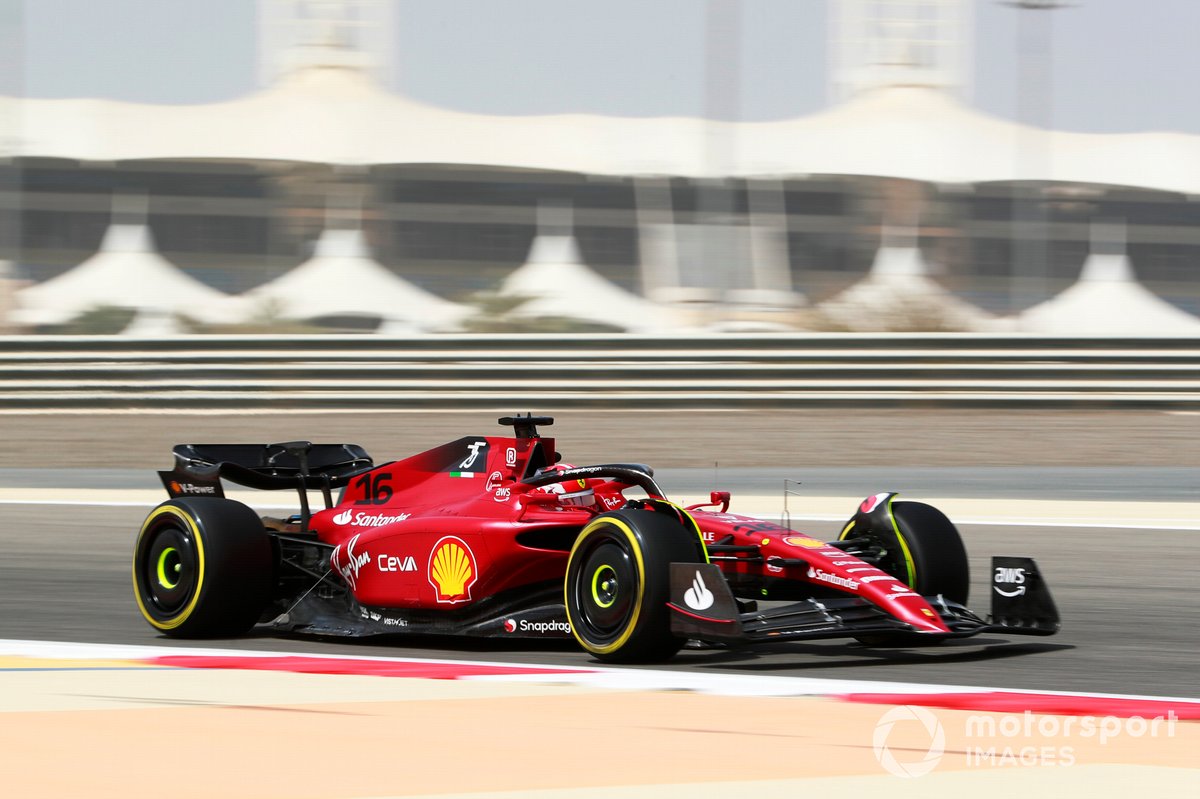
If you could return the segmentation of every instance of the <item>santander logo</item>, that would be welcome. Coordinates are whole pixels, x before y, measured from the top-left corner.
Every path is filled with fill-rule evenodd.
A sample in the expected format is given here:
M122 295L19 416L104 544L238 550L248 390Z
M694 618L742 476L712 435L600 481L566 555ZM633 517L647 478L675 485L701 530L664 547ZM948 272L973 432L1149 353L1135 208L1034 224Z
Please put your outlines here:
M354 527L366 527L370 528L379 527L394 523L403 521L411 517L411 513L406 513L377 515L360 511L356 513L348 509L332 517L333 521L339 525L349 524Z
M850 590L857 590L859 586L859 582L851 578L845 577L827 572L811 566L807 572L808 579L826 583Z

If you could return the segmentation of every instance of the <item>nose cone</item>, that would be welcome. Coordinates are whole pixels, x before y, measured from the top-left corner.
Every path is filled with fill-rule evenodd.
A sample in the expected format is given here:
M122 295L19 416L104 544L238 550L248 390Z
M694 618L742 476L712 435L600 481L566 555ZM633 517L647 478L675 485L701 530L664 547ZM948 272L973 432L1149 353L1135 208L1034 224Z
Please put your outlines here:
M829 545L809 549L802 556L810 563L805 577L814 584L834 588L864 598L897 619L912 625L917 632L944 633L950 630L926 600L906 584L875 566Z

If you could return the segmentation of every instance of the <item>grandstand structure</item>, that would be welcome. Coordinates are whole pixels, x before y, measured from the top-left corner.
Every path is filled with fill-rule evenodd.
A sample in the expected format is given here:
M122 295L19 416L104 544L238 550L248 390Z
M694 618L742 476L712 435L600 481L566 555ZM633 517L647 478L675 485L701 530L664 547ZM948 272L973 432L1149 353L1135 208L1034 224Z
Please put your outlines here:
M1033 129L978 113L963 102L969 3L958 0L846 0L835 17L832 73L838 104L812 116L767 122L589 116L503 117L450 112L392 94L378 82L382 44L370 2L268 0L264 88L250 96L208 105L156 106L91 99L63 100L0 98L15 129L0 193L16 232L0 255L18 279L42 284L95 256L121 202L141 201L158 255L205 285L234 296L271 283L310 259L323 231L359 230L374 262L421 290L457 303L477 292L496 292L535 248L539 210L549 204L571 208L571 259L622 290L674 306L708 304L784 313L837 296L877 265L885 229L910 228L917 256L938 268L928 279L990 313L1013 314L1042 302L1075 282L1089 253L1089 230L1099 220L1123 223L1127 253L1142 284L1194 314L1200 310L1193 274L1200 259L1200 136L1163 133L1104 135ZM1045 237L1046 272L1036 291L1013 290L1013 249L1033 235ZM715 163L705 146L716 128L729 144L728 156ZM1019 148L1032 139L1050 155L1033 170ZM1022 225L1019 203L1037 204L1038 229Z

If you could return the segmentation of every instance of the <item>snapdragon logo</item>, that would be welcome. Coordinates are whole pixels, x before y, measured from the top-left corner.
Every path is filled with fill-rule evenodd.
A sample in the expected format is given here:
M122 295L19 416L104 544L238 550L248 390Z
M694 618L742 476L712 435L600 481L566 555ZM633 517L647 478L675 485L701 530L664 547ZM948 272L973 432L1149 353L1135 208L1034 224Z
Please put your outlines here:
M570 626L566 621L552 620L532 622L526 619L517 620L509 617L504 623L504 628L507 633L513 633L518 631L528 633L545 634L549 633L570 634Z
M876 758L882 767L892 775L905 778L920 777L932 771L940 762L945 750L945 731L936 716L925 708L917 706L897 706L885 712L875 726L872 743ZM892 742L893 732L897 726L917 736L920 744Z

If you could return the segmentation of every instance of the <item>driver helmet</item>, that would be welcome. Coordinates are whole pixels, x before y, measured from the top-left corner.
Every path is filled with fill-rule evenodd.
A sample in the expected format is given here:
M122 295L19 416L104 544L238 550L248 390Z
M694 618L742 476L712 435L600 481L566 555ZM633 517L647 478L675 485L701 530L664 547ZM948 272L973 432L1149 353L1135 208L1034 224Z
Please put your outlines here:
M559 505L579 507L592 507L596 502L594 491L594 486L603 481L596 478L573 478L560 482L553 483L534 490L549 494L557 494ZM563 472L577 467L571 464L559 463L540 470L541 473L556 472Z

